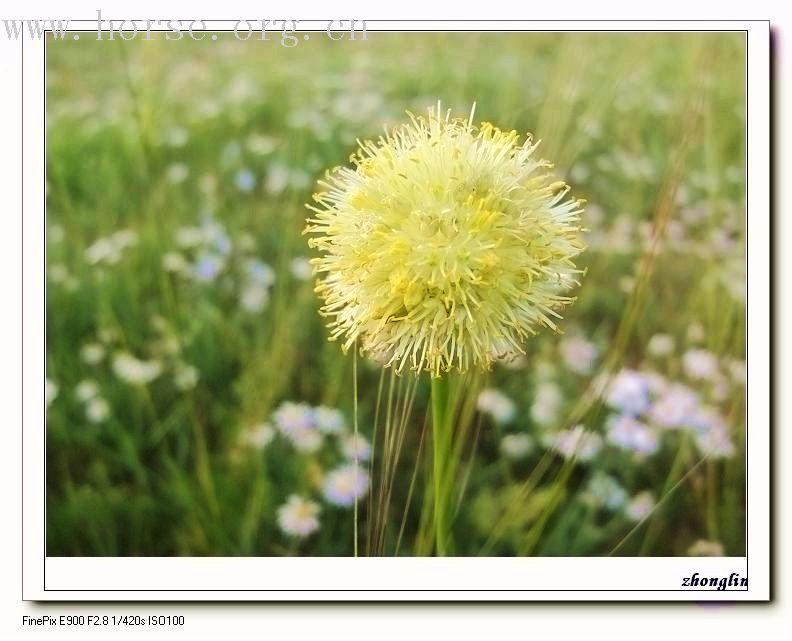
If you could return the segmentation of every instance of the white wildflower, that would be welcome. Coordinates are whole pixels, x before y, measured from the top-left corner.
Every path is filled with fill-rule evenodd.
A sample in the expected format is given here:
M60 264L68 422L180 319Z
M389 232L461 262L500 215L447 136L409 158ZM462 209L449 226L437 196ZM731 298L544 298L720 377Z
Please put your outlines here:
M99 387L95 380L91 379L84 379L75 387L75 395L79 401L85 403L98 396L99 394Z
M349 460L364 461L368 461L371 456L371 443L361 434L347 433L342 435L340 443L341 451L344 457Z
M659 439L655 431L645 424L628 415L619 415L611 418L607 424L607 438L609 442L621 448L643 454L652 454L659 448Z
M649 386L645 376L635 370L624 368L617 374L607 387L606 392L606 401L609 406L627 415L636 416L647 410L650 402L649 393Z
M277 509L277 521L280 528L285 534L299 538L304 538L319 529L319 520L320 506L314 502L303 498L297 495L291 495L285 504Z
M104 358L105 354L105 347L99 343L88 343L83 346L81 350L81 357L84 362L90 365L95 365L101 362Z
M657 357L662 357L670 355L674 350L675 346L675 342L672 336L668 334L663 334L659 333L652 336L647 343L647 350L650 355Z
M110 411L110 407L106 400L100 397L93 397L95 398L90 398L86 404L85 410L87 419L92 423L100 423L104 421L108 418Z
M313 409L314 415L314 425L321 431L328 434L341 432L345 426L345 420L342 412L338 409L325 406L319 406Z
M523 458L529 454L533 448L533 441L526 433L519 433L517 434L507 434L501 439L500 448L504 455L512 459L519 459Z
M271 442L275 435L275 431L269 423L260 423L262 424L255 425L245 432L243 434L242 440L247 446L259 449L263 449Z
M568 459L573 457L581 461L588 461L594 458L598 454L602 447L603 442L602 438L598 433L586 430L583 425L578 425L573 428L568 430L563 430L553 435L549 435L547 440L549 447Z
M312 275L312 267L308 258L301 256L293 258L290 264L290 272L295 279L299 281L306 281L311 279Z
M625 513L628 518L633 521L638 522L642 521L650 515L655 506L655 499L653 494L649 491L643 491L632 498L625 507Z
M498 390L493 388L487 388L480 393L477 400L477 408L482 412L488 414L498 423L506 423L511 421L514 417L516 413L516 407L513 401L504 394Z
M355 500L364 497L368 490L369 482L368 473L361 467L353 463L349 463L329 472L325 478L323 485L323 493L327 501L337 506L346 507L352 506Z
M198 382L199 376L197 368L190 364L186 363L181 363L176 368L174 374L174 380L176 387L182 390L188 390L194 388Z
M115 373L120 379L126 382L134 384L145 384L149 383L158 377L162 370L161 364L157 361L145 361L139 359L127 352L119 352L114 355L112 366Z
M559 344L559 350L562 358L566 364L573 372L584 375L591 373L596 359L598 355L598 350L594 344L581 337L577 336L562 339Z
M560 410L563 397L560 389L557 384L550 381L544 381L539 383L536 388L534 400L530 411L532 419L538 424L542 426L546 426L557 420Z
M699 380L713 380L718 372L718 364L717 359L713 353L707 350L701 349L689 350L683 355L683 367L687 376L692 379Z

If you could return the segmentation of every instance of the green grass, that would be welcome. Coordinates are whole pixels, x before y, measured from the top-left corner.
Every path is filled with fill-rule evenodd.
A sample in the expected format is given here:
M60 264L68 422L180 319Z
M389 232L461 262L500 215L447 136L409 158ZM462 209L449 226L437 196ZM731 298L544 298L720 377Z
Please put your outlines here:
M47 48L47 376L59 389L47 412L47 548L50 555L352 555L354 512L321 499L321 477L343 459L333 436L314 454L301 453L279 435L263 449L243 446L244 434L287 400L341 408L350 430L357 398L359 431L374 441L373 486L359 506L359 554L433 554L429 378L394 377L361 358L354 395L353 358L329 341L310 282L291 274L292 259L310 254L302 231L314 181L329 167L346 163L357 138L377 136L382 126L441 101L461 115L476 101L476 118L542 138L541 152L589 203L583 224L589 229L583 284L560 329L593 342L600 351L595 370L581 376L559 359L559 336L544 331L527 345L526 366L468 377L453 389L449 403L456 415L451 531L455 554L682 555L699 539L719 541L728 555L744 551L744 390L732 383L724 397L709 401L724 416L737 451L729 458L704 461L687 431L663 432L659 451L644 458L608 445L592 461L566 460L542 445L547 434L579 423L602 433L611 412L592 389L599 374L625 367L651 369L708 397L708 384L685 379L680 356L693 345L715 353L724 377L731 359L744 359L744 37L739 34L370 34L366 43L314 38L290 50L271 42L237 42L226 33L218 42L49 42ZM203 283L163 269L163 256L174 251L194 262L202 252L179 247L180 230L199 224L210 213L232 245L219 276ZM649 520L637 526L620 511L590 505L584 498L586 485L597 472L614 476L630 496L649 489L661 501ZM276 510L295 492L322 503L320 530L304 540L288 538L278 529ZM246 261L256 258L276 273L265 307L252 312L239 303L246 286ZM161 364L162 373L149 384L131 385L113 372L111 355L123 351ZM90 264L84 253L94 242L125 228L138 237L115 264ZM498 388L516 403L516 417L503 426L475 410L476 392L486 386ZM549 375L563 396L555 420L543 426L531 415L538 387ZM85 379L94 379L109 407L107 419L91 423L74 389ZM528 434L535 448L521 460L505 457L499 445L504 434ZM648 355L647 342L657 332L676 338L675 353L662 359ZM90 366L80 355L88 342L105 345L105 360ZM198 372L197 384L178 386L176 373L187 364ZM668 240L654 253L641 238L652 230ZM256 179L252 191L237 187L243 169ZM687 338L693 323L703 328L703 338ZM618 226L633 229L618 243Z

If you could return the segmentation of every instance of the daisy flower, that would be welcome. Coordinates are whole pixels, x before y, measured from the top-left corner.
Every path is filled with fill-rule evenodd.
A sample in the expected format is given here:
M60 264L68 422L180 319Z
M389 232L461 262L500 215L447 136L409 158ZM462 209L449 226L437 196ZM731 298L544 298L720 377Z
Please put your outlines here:
M649 491L643 491L632 498L625 507L625 514L631 521L640 522L650 515L656 504L653 494Z
M98 364L105 357L105 348L99 343L88 343L81 348L81 357L86 364L93 365Z
M309 260L301 255L293 259L290 263L290 272L295 279L299 281L306 281L310 279L312 274L312 268Z
M311 429L315 426L315 415L311 407L304 403L297 403L285 401L277 408L273 414L273 418L279 430L286 435L302 430Z
M621 448L643 454L652 454L659 448L659 440L657 434L645 424L627 415L612 417L608 424L607 438L609 442Z
M529 454L533 448L533 441L527 434L522 433L518 434L507 434L501 439L500 448L504 455L512 459L519 459L523 458Z
M667 429L676 429L687 427L690 418L695 412L699 404L699 397L694 391L682 384L673 383L655 402L648 413L651 422L656 426Z
M280 405L273 414L273 419L279 431L292 442L297 449L304 452L315 452L322 445L323 437L322 432L316 429L314 409L304 403L295 403L286 401Z
M315 425L319 430L327 434L338 433L344 429L345 425L345 420L342 412L337 409L325 406L319 406L313 409L313 417Z
M175 367L174 377L174 381L177 388L184 391L194 388L199 380L199 373L196 367L188 363L180 363Z
M359 434L350 433L342 436L340 443L341 451L344 457L349 460L368 461L371 456L371 444L363 435Z
M598 472L593 475L581 495L583 502L591 507L598 508L602 507L613 511L622 509L628 500L628 496L626 490L612 477L606 474Z
M325 478L323 485L323 493L326 500L335 505L343 507L348 507L353 505L356 499L362 498L368 492L369 480L368 473L359 466L351 462L329 472Z
M99 395L99 387L95 380L91 379L83 379L75 388L75 395L80 402L87 402Z
M106 420L110 413L110 407L107 401L100 397L95 397L88 400L85 407L86 418L92 423L100 423Z
M152 381L158 377L162 371L162 367L160 363L156 361L147 361L141 360L129 353L125 352L119 352L114 355L112 364L114 373L123 381L134 384L146 384Z
M707 350L699 349L687 351L683 356L683 367L688 377L697 380L711 380L715 378L718 372L718 364L717 359L713 353Z
M319 528L319 520L320 506L314 502L303 498L297 495L291 495L285 504L277 509L277 521L280 528L285 534L298 538L304 538L308 536Z
M568 430L563 430L552 436L549 443L550 447L567 459L574 457L581 461L588 461L595 457L601 449L603 441L601 436L595 432L587 431L583 425L578 425L573 428Z
M647 350L650 355L657 357L663 357L673 353L675 346L675 342L673 337L667 334L661 334L654 334L649 340L647 344Z
M537 386L533 404L530 411L532 419L540 426L546 426L557 420L563 399L562 391L557 384L551 381L543 381Z
M606 388L606 401L609 406L627 415L636 416L646 411L650 406L649 383L643 374L634 370L626 368L619 372Z
M271 425L267 423L261 423L252 427L242 435L242 442L246 445L256 449L264 449L272 440L274 438L275 432Z
M487 388L480 393L477 400L477 408L482 412L490 415L495 422L500 423L506 423L512 420L516 413L516 408L514 402L504 394L498 390L493 388Z
M562 358L568 367L574 372L578 374L585 375L591 373L593 367L598 354L598 350L594 344L581 337L570 337L562 340L559 345L559 350Z

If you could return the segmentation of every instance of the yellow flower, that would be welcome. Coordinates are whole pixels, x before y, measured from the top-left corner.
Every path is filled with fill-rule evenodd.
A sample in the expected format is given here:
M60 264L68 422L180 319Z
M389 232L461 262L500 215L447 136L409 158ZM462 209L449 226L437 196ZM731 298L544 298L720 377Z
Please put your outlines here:
M439 106L425 117L410 116L410 121L374 141L359 142L359 150L350 158L355 168L339 167L327 172L314 199L306 232L313 235L308 244L321 254L311 261L318 279L316 290L324 302L321 313L330 319L331 339L342 338L345 351L357 341L363 352L400 373L407 366L418 372L426 370L437 376L452 369L488 368L494 360L523 353L522 343L542 325L556 329L552 318L560 318L558 310L573 300L567 295L581 273L572 261L582 250L579 221L582 201L567 197L570 189L547 172L551 164L533 156L538 144L529 137L522 144L516 131L504 132L487 122L475 127L471 119L452 119L449 111L441 115Z

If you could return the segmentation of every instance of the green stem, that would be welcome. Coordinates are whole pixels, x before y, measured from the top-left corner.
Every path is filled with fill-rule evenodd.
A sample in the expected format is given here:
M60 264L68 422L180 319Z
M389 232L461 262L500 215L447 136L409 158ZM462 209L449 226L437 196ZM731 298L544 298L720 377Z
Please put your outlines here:
M432 422L433 454L434 517L435 544L437 556L445 556L450 542L450 535L448 527L449 505L449 492L448 463L451 442L450 433L451 422L448 415L449 385L447 378L438 377L431 380Z
M358 394L357 351L357 346L355 342L355 349L353 359L353 417L355 452L354 460L355 468L356 475L359 471L358 464L357 446L358 430ZM354 499L353 534L353 543L354 557L358 558L358 498L356 493Z

